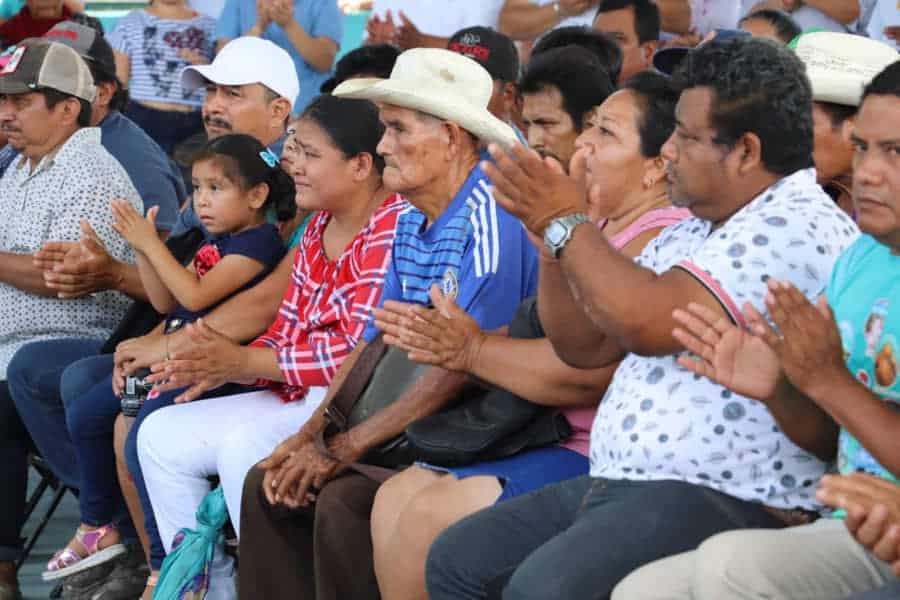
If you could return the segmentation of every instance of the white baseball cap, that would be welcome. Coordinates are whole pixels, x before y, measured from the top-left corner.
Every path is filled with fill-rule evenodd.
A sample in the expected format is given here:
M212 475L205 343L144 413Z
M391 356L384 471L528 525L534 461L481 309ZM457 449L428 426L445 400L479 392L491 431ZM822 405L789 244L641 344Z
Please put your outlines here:
M291 102L292 108L300 92L300 86L293 60L286 51L272 42L258 37L245 36L234 39L224 46L210 65L188 66L181 72L181 85L187 92L204 86L207 81L217 84L233 86L255 84L262 84Z

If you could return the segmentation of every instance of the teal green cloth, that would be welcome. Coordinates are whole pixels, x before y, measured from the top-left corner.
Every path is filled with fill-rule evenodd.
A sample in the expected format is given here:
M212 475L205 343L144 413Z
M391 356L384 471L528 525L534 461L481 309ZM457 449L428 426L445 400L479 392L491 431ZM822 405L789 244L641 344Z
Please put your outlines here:
M159 578L153 594L153 600L181 600L187 597L194 598L204 598L209 582L209 567L213 557L214 548L222 536L222 529L228 518L228 514L223 492L220 485L204 497L197 512L197 530L182 528L174 540L173 549L164 560Z
M292 249L296 249L311 219L315 212L312 212L306 216L291 236L288 242L288 248Z

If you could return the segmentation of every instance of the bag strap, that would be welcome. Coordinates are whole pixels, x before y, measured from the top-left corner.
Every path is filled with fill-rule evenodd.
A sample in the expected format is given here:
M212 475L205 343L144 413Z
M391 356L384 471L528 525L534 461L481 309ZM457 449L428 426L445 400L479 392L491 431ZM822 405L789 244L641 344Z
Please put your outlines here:
M326 419L336 426L342 432L347 430L349 417L370 380L378 364L386 353L388 348L383 339L383 333L379 332L375 338L364 348L350 372L335 394L325 412Z
M349 417L370 381L377 366L386 353L388 348L383 339L383 333L379 332L377 336L363 349L352 369L325 411L326 424L320 430L315 441L316 449L323 455L377 482L382 483L395 474L397 470L356 462L347 464L334 455L327 446L326 437L334 433L347 431Z

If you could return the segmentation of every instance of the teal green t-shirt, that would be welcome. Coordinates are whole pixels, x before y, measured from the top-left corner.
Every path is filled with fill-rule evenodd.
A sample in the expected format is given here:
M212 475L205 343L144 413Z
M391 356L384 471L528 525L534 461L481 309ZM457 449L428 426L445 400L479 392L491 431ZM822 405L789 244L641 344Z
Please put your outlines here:
M826 292L840 330L847 367L856 379L896 410L900 410L900 345L900 256L891 254L891 250L868 235L863 235L837 260ZM867 451L852 434L842 428L839 439L838 468L843 474L862 471L897 482L896 478Z

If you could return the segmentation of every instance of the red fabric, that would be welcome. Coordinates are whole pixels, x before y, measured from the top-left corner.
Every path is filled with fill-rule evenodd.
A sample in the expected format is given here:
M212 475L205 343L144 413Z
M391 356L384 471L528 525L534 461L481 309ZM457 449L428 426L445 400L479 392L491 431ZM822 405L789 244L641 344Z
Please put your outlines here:
M44 36L52 27L61 22L71 19L73 13L64 5L62 14L58 19L40 20L34 19L26 5L14 16L0 26L0 39L4 45L9 46L17 44L23 40L28 38Z
M217 247L213 244L204 244L196 253L193 260L196 275L198 279L202 277L218 263L221 259L221 255Z
M287 383L260 381L260 385L270 385L286 402L304 399L308 387L329 385L336 371L361 338L372 312L379 302L385 275L389 266L397 219L408 204L398 195L392 195L373 214L368 223L351 242L341 256L332 261L323 253L322 236L331 216L323 211L312 218L297 249L290 285L283 299L277 318L266 333L250 345L277 349L279 367Z

